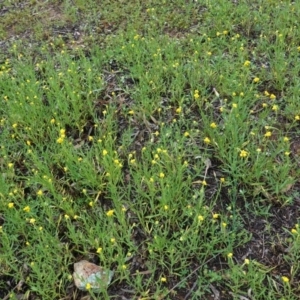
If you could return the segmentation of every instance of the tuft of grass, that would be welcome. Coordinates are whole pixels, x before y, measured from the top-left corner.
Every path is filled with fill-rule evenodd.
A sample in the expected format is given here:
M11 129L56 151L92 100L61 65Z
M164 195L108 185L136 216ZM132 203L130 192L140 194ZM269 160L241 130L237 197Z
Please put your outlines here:
M114 278L108 289L101 292L101 300L122 297L145 299L203 299L212 295L233 299L244 297L259 299L296 299L299 292L299 133L300 107L298 103L300 41L297 32L297 15L300 9L299 4L273 1L231 2L221 4L214 1L190 2L177 0L170 3L153 0L147 5L134 1L116 3L78 0L71 2L19 2L5 1L1 8L4 16L0 34L6 38L0 63L0 132L1 136L0 153L0 247L0 294L1 298L48 299L79 299L86 296L96 300L100 295L78 291L72 281L73 264L84 258L114 271ZM16 25L12 24L12 13L19 15ZM16 33L22 37L17 42Z

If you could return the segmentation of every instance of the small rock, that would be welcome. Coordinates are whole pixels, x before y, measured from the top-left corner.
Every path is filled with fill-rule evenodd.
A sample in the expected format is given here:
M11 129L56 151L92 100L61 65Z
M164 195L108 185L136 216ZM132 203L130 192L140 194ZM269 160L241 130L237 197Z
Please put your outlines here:
M85 260L83 260L74 264L74 271L73 276L74 282L77 288L86 292L88 283L89 289L95 292L99 292L105 288L109 285L113 276L114 272L110 270L104 270L99 266L95 264L89 262Z

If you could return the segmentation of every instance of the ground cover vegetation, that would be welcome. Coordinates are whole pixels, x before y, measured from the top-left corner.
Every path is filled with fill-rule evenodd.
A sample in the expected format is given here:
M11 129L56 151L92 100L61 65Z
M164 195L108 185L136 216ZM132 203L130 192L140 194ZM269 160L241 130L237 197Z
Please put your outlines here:
M287 299L299 299L300 263L299 193L300 133L299 74L300 68L299 1L185 1L181 0L167 1L107 1L78 0L68 1L4 1L0 5L0 137L0 299ZM73 264L84 259L114 271L113 281L101 294L79 291L72 282Z

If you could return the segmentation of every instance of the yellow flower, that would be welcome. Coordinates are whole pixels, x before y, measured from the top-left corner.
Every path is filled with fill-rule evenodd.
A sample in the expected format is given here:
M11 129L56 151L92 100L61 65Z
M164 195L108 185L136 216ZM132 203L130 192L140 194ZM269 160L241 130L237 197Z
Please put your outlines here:
M277 99L275 98L277 97L273 94L272 94L269 96L271 100Z
M11 203L8 203L8 208L13 208L14 207L14 203L13 202L9 202Z
M199 96L199 91L197 90L195 90L194 94L194 98L197 99L201 96Z
M260 80L261 79L257 77L256 76L253 80L254 83L258 83Z
M160 281L161 279L161 282L167 282L167 278L165 277L161 277Z
M85 287L86 290L90 290L91 288L91 284L89 283L87 283Z
M235 108L237 108L238 105L236 103L232 103L232 107Z
M231 259L233 257L233 253L229 253L228 252L227 257Z
M224 228L227 226L227 223L223 222L222 225Z
M114 212L114 210L112 209L108 211L107 210L106 215L109 217L113 216Z
M39 190L38 190L36 194L39 196L42 196L43 195L43 191L41 189Z
M115 238L112 238L110 239L111 243L115 243Z
M186 137L188 137L190 135L189 132L185 132L184 135Z
M214 215L213 213L213 219L218 219L219 218L219 214L215 213Z
M297 234L297 229L293 228L292 230L291 228L291 233L296 234Z
M272 132L271 131L267 131L264 135L266 137L271 137L272 136Z
M279 107L277 106L279 105L273 105L272 108L273 111L277 111Z
M98 247L96 252L99 254L102 252L102 248L100 247Z
M62 144L64 140L64 138L60 137L55 141L59 144Z
M31 207L27 206L23 208L23 211L26 212L30 212L30 208Z
M284 137L283 140L284 142L288 142L289 140L289 138L288 137Z
M225 178L221 177L223 178L220 178L220 180L223 184L225 182Z
M161 172L159 175L160 178L164 178L165 176L165 174Z
M202 182L203 187L204 186L208 185L207 184L207 183L204 179Z
M181 113L182 109L180 105L176 110L176 113L179 113L177 114Z
M205 137L204 142L204 143L208 144L212 141L207 137Z
M244 63L245 68L246 67L249 67L251 63L249 60L246 60Z
M244 262L244 264L249 265L250 264L250 260L249 259L245 259Z
M282 276L281 278L284 283L289 283L289 278L285 276Z
M104 149L102 152L103 156L107 155L108 153L108 151Z
M300 116L298 115L296 115L295 118L296 121L299 121L300 120Z
M215 129L217 126L215 122L212 122L210 125L211 128Z
M168 210L169 208L169 206L168 205L164 205L164 210Z
M256 150L259 154L262 150L261 148L257 148Z
M29 223L33 224L37 221L33 218L30 218L29 221Z
M250 154L245 150L241 150L240 153L240 157L246 157Z
M128 114L133 115L134 115L134 110L130 110L128 113Z
M203 221L204 219L204 218L202 215L198 215L198 221Z

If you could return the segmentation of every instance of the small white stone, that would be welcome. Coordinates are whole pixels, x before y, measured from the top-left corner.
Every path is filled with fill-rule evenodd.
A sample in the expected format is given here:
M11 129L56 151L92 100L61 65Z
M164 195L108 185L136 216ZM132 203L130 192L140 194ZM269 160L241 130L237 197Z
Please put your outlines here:
M74 264L74 271L73 276L74 282L77 288L81 290L86 291L86 285L90 283L90 289L94 292L99 292L105 288L109 285L113 276L114 272L110 270L104 270L99 266L95 264L89 262L85 260L83 260Z

